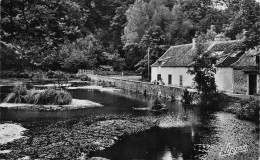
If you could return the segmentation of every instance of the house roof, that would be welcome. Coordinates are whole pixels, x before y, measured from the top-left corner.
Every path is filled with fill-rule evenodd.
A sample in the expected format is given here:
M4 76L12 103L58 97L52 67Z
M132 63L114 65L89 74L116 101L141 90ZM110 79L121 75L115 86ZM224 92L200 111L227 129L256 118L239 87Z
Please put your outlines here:
M235 63L230 66L232 66L237 69L250 70L257 70L258 68L257 69L256 59L256 55L259 55L260 53L260 51L252 50L247 51L236 63Z
M243 41L241 40L234 40L230 41L215 41L209 42L202 44L205 51L209 53L213 56L217 56L219 59L219 64L218 62L219 67L223 67L230 66L234 63L240 59L243 54L239 52L237 48L241 45ZM183 45L173 46L168 49L151 67L159 67L157 66L164 67L186 67L190 66L193 62L193 58L196 54L197 52L195 47L194 49L192 44L185 44Z

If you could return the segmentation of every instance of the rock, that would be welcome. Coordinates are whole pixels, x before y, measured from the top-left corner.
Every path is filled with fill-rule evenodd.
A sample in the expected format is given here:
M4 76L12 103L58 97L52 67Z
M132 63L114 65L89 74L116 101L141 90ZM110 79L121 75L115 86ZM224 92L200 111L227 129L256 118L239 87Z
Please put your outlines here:
M26 156L22 158L17 159L20 160L30 160L30 156Z
M11 150L0 150L0 154L7 154L11 152Z
M110 160L110 159L99 157L93 157L91 158L87 159L89 160Z

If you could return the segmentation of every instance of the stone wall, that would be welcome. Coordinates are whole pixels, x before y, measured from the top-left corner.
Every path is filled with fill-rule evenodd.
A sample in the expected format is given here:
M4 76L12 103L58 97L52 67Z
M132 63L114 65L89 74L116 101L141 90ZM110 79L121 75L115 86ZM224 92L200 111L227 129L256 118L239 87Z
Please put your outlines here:
M247 92L248 85L247 82L247 75L241 70L234 70L233 74L234 78L234 93L242 94L246 94Z
M158 85L148 82L144 82L138 81L128 80L117 78L112 78L103 76L95 75L88 75L89 78L94 81L104 85L110 86L114 86L121 89L128 90L139 93L143 94L156 95L160 95L163 97L170 97L174 96L177 100L180 100L182 96L185 89L184 88L168 86ZM196 92L190 89L191 90L188 89L189 92L194 95Z

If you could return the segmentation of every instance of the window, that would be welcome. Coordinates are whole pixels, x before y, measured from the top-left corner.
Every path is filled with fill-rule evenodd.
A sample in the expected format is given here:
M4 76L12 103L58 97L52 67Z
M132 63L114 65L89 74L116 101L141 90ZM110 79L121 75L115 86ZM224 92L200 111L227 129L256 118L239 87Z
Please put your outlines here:
M183 75L180 75L179 79L180 81L179 85L182 86L183 84Z
M161 80L161 74L157 74L157 81Z
M168 76L168 84L172 84L172 75L170 73Z

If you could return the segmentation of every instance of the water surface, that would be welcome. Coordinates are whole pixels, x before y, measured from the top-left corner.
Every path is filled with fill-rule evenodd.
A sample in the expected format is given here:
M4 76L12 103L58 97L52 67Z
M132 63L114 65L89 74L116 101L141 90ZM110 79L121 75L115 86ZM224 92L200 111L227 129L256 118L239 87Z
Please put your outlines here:
M114 91L86 90L76 89L71 91L73 97L79 99L86 99L105 105L101 108L91 108L68 111L20 111L0 109L0 123L10 122L17 123L30 130L26 135L32 138L36 138L44 133L64 131L64 128L68 129L74 125L81 125L81 122L92 116L109 115L119 115L126 114L130 116L157 116L160 123L158 127L153 128L150 130L133 135L124 137L117 143L111 147L91 154L91 156L96 156L103 157L115 160L120 159L128 160L137 159L157 160L164 159L169 160L181 156L185 159L254 159L258 159L258 133L254 133L255 124L246 121L238 120L234 115L222 112L213 113L201 111L197 108L192 108L188 106L184 106L177 101L171 102L165 99L161 99L169 108L169 113L163 114L157 114L147 111L133 111L131 107L144 107L151 106L153 97L148 97L135 93L124 91ZM229 142L235 147L243 145L248 145L248 151L224 157L219 156L222 147L224 149ZM8 92L9 88L1 87L1 101L5 97ZM58 138L58 135L52 134L52 138Z

